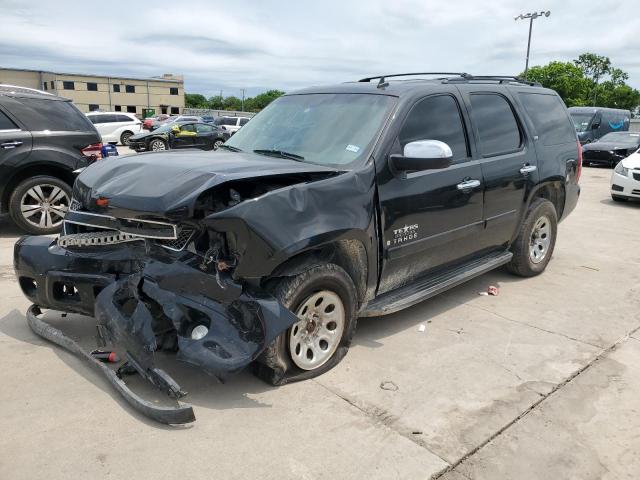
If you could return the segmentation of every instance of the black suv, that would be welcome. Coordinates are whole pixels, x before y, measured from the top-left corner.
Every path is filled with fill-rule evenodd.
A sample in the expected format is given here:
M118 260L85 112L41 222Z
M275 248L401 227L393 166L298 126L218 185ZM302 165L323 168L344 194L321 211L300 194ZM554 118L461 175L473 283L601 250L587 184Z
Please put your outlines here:
M49 234L59 231L65 214L70 204L72 186L75 176L74 171L84 168L93 160L99 157L101 151L100 136L89 120L69 100L36 90L16 86L0 85L0 213L9 212L11 217L19 227L33 234Z
M580 190L581 150L567 110L557 93L514 77L476 77L465 74L423 79L402 79L402 75L368 78L358 82L308 89L284 96L273 102L214 153L191 151L139 155L126 162L97 162L81 174L74 185L74 205L65 220L64 233L58 240L26 237L15 246L15 270L25 295L37 306L93 315L106 344L117 345L128 351L125 369L137 372L170 395L181 396L181 388L153 363L155 350L175 352L178 358L222 379L253 362L256 373L274 385L313 377L334 367L347 353L359 317L381 315L403 309L501 265L523 277L541 274L552 257L559 222L575 208ZM162 422L192 421L193 411L183 405L159 411L117 386L133 405ZM52 330L39 319L36 306L27 313L32 328L43 335ZM67 346L58 331L51 339Z

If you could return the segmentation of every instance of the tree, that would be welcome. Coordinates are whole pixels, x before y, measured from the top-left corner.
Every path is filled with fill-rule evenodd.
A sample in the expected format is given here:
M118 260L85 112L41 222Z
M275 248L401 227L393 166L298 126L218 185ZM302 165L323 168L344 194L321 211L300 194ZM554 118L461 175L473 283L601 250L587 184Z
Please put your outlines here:
M544 66L534 66L529 69L527 75L528 80L536 81L548 88L555 90L561 97L568 106L577 106L584 105L586 97L590 89L590 82L585 78L581 69L571 62L564 62L554 61Z
M222 96L218 95L217 96L213 96L209 98L208 103L208 108L216 110L220 110L224 109L224 99Z
M278 90L269 90L269 91L262 93L251 99L252 109L258 110L258 111L264 108L274 100L279 97L285 94L285 92Z
M223 106L225 110L231 110L240 111L242 107L242 100L239 98L234 96L230 96L225 98L223 102Z
M204 95L198 94L193 94L185 93L185 107L194 108L208 108L208 103Z
M598 89L598 85L601 78L605 75L611 72L612 68L610 58L591 53L583 53L574 62L583 72L585 77L591 80L592 84L593 101L594 105L596 104ZM620 69L615 69L619 72L623 72Z

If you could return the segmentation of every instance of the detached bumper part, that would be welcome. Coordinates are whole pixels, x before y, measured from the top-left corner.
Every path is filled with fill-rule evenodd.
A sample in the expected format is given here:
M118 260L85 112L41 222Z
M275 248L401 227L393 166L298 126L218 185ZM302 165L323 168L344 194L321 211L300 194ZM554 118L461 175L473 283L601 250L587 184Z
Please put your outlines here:
M179 404L175 407L167 406L159 406L145 400L129 389L125 382L117 376L115 372L83 350L75 341L66 336L59 330L46 323L38 317L41 313L40 308L33 304L27 311L27 320L30 328L38 335L60 346L82 358L101 372L113 386L134 409L148 417L164 424L183 424L195 421L195 417L192 407L187 404Z

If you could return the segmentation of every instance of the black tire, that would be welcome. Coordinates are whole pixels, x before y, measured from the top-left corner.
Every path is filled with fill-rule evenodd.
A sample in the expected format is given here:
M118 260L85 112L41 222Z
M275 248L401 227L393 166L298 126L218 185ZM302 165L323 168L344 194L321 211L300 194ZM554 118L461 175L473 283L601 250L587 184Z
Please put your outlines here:
M213 144L213 150L217 150L224 142L224 140L220 139L216 139Z
M534 200L530 206L517 238L511 247L513 258L507 265L508 270L514 274L524 277L529 277L537 275L544 271L552 256L555 245L557 234L557 213L553 204L548 200L541 198ZM548 232L543 240L549 239L549 244L544 250L544 255L537 261L533 259L532 247L539 257L541 252L532 246L532 242L534 242L534 228L538 231L537 226L540 225L539 221L546 224L545 220L548 221Z
M163 140L159 138L154 138L156 139L152 139L149 143L149 146L148 151L163 151L168 150L168 148L167 143ZM156 147L154 150L154 145L156 145Z
M121 135L120 139L120 143L125 146L128 146L130 143L130 137L133 136L133 132L129 131L124 131Z
M29 178L22 181L14 188L9 198L9 212L12 219L21 229L35 235L44 235L57 233L61 230L63 216L58 215L53 209L47 218L54 221L45 226L41 227L32 223L42 218L43 213L37 212L30 216L25 216L22 211L23 201L37 207L37 201L27 193L32 189L39 187L41 192L53 194L53 190L56 186L61 189L66 197L54 202L56 207L64 206L68 209L72 194L72 187L65 182L55 177L42 175Z
M340 267L334 264L327 264L313 266L298 275L273 280L267 289L285 306L295 313L304 302L315 293L326 290L336 294L342 302L345 315L343 332L337 347L329 359L315 369L305 370L298 367L293 360L288 341L294 325L281 334L267 347L260 357L254 364L254 373L263 380L273 385L283 385L290 382L304 380L318 376L336 366L346 355L356 328L357 318L358 299L356 289L350 276Z
M612 194L611 197L613 201L620 202L627 202L628 200L628 198L623 196L615 195Z

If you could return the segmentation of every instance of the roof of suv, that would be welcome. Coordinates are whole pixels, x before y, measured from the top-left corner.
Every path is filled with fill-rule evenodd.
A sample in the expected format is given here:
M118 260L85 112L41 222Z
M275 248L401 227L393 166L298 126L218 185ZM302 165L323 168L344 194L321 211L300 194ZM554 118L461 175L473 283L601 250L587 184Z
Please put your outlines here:
M47 92L26 87L4 84L0 84L0 95L18 98L38 98L50 100L71 101L63 97L60 97Z

